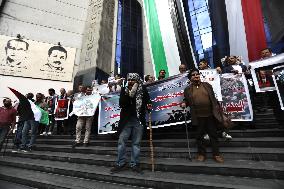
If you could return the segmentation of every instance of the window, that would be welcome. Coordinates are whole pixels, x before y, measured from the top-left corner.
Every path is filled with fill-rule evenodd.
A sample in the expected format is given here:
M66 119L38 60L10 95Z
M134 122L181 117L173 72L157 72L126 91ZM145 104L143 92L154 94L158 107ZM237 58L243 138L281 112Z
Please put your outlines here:
M185 1L182 1L186 3L185 7L185 11L187 19L191 39L194 52L197 62L199 62L199 60L204 58L208 60L209 65L212 67L215 65L213 65L212 38L212 30L209 12L208 0L189 0Z
M127 73L134 72L138 73L143 76L144 67L143 54L143 39L142 16L142 8L140 4L135 0L118 0L118 5L117 28L116 52L115 61L115 72L120 74L125 77Z

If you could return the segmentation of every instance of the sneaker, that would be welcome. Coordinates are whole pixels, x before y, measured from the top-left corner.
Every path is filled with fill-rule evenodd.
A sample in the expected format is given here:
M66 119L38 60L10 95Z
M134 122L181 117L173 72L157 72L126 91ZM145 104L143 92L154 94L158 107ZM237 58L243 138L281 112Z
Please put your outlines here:
M126 164L125 164L121 166L115 165L115 167L114 167L109 171L112 173L118 173L119 172L127 169Z
M44 132L40 134L41 136L46 135L46 132Z
M204 155L200 154L198 154L196 160L200 162L204 162L206 158Z
M205 134L203 138L206 140L210 140L210 138L208 134L206 134L206 136Z
M222 135L223 138L227 140L232 140L232 136L225 132L223 132Z
M52 135L52 133L50 132L48 132L47 135Z
M218 163L224 163L224 158L222 156L218 155L219 156L213 156L213 159Z
M132 171L138 173L143 174L142 170L140 166L136 165L136 166L131 167Z

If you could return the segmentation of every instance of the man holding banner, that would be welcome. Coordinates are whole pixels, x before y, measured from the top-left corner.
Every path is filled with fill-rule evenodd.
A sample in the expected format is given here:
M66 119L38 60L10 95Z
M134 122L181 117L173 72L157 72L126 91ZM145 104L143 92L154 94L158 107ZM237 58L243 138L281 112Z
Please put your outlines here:
M191 110L192 120L192 124L197 126L197 134L196 138L198 147L198 153L197 160L203 162L206 158L206 147L203 140L203 137L206 132L209 135L212 148L213 158L217 163L223 163L224 161L223 157L219 155L218 138L216 128L216 121L222 122L222 120L219 109L219 106L211 85L205 82L201 82L199 70L198 69L194 69L189 72L188 78L190 79L191 83L188 87L185 88L184 92L185 102L182 103L182 107L190 106Z
M119 172L126 169L126 143L131 134L132 136L132 149L130 166L133 171L140 173L141 169L139 166L140 144L142 137L143 131L146 126L146 122L145 118L146 110L148 110L152 107L150 98L147 89L143 85L143 81L137 73L129 73L127 76L127 82L126 86L121 89L119 104L121 108L120 116L119 127L120 134L118 142L118 155L116 163L116 166L111 169L111 173Z

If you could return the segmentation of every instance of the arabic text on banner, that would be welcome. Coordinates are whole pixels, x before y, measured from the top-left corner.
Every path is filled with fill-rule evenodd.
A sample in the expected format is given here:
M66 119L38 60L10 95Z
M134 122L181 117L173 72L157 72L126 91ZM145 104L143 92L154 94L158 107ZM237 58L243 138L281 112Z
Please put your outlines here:
M253 117L253 113L251 103L249 92L246 80L244 75L242 74L223 74L220 76L221 80L221 90L223 99L222 104L222 105L224 112L229 113L231 116L233 121L252 121Z
M103 95L100 102L99 109L98 133L101 134L113 133L117 131L118 123L120 119L120 115L119 98L120 97L118 93L114 94L108 95Z

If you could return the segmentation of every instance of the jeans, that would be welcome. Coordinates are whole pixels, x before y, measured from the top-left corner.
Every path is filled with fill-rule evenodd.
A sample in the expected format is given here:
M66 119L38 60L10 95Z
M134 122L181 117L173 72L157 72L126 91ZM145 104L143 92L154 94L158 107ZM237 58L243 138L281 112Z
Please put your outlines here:
M35 142L37 134L37 130L38 128L39 122L33 120L29 120L24 122L24 126L22 132L22 141L21 148L30 147L32 147ZM30 129L31 129L31 139L29 143L30 144L27 144L27 140L28 136L27 136Z
M135 117L130 117L129 120L124 127L121 133L120 134L118 142L118 150L117 165L119 166L123 166L126 162L126 143L131 134L132 136L132 145L131 160L130 165L131 167L135 166L139 164L140 146L141 138L142 140L143 131L143 127Z
M15 142L16 147L19 148L21 143L22 137L22 132L24 125L24 121L22 121L18 123L17 126L16 134L14 144Z
M4 141L9 130L9 127L5 126L7 127L0 127L0 151L2 148L2 144L3 146Z

